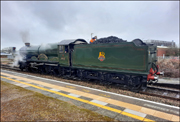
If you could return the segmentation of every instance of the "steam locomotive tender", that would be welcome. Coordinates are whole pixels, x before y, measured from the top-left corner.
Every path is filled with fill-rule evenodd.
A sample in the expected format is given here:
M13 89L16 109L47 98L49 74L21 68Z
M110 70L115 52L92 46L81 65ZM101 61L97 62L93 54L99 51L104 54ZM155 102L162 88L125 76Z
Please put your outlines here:
M59 76L77 77L81 79L96 79L106 84L117 83L125 86L132 90L141 90L146 88L148 82L153 82L153 81L157 82L158 78L157 75L161 75L161 72L158 72L158 67L156 64L157 59L156 58L156 47L151 45L147 45L143 43L140 39L136 39L131 42L126 42L124 41L120 43L103 43L89 44L83 39L73 39L71 40L64 40L60 42L51 44L35 46L25 46L20 49L20 53L22 57L24 57L22 61L19 61L19 68L22 70L37 72L44 74L51 74Z

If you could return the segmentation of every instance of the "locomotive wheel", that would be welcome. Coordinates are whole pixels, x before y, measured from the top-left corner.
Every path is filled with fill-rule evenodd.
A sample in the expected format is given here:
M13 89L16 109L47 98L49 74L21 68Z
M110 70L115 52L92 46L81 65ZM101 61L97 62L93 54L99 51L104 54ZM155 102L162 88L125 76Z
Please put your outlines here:
M77 73L78 78L79 77L81 81L84 80L83 73L83 71L82 70L78 70Z
M31 68L29 66L27 69L29 72L33 72Z
M62 72L60 67L58 67L57 71L58 69L58 77L61 77L62 76Z
M102 85L107 85L108 83L108 81L106 79L106 75L101 73L97 74L99 75L100 83Z
M34 68L30 68L31 72L36 73L38 72L38 69Z
M57 76L59 75L59 72L58 67L54 67L54 71L53 69L54 73L54 75Z
M19 67L22 72L24 68L23 67L21 63Z
M142 80L141 82L142 78L140 77L133 77L133 79L131 75L128 79L128 83L127 81L128 84L127 85L129 90L136 91L140 89L142 85ZM127 78L126 77L126 79L127 79Z
M45 74L50 74L51 68L51 66L45 66Z
M50 67L50 75L54 76L58 76L56 75L58 74L56 68L51 66Z
M42 74L46 74L44 66L40 66L39 69L39 73Z
M23 71L23 69L24 68L20 67L20 70Z
M25 69L25 71L30 72L31 72L31 69L27 66Z

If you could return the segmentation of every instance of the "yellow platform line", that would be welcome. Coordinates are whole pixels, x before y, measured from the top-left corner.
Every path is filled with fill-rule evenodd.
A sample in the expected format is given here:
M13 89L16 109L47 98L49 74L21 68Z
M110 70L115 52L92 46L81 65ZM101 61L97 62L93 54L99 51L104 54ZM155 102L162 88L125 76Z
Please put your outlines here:
M129 117L137 119L142 121L145 120L154 121L152 120L151 120L135 115L129 113L116 109L106 106L92 102L90 102L90 101L79 98L72 96L66 94L51 90L41 87L27 83L16 80L9 78L1 76L1 78L7 79L12 81L24 84L32 87L46 91L53 93L69 98L79 101L89 104L102 108L108 110L124 115Z

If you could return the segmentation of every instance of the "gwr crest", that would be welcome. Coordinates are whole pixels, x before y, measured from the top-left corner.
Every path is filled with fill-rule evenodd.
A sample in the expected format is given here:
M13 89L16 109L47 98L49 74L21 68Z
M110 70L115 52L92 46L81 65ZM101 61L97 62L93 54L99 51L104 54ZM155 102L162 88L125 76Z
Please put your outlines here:
M99 57L97 58L101 61L104 61L105 59L105 53L103 52L99 52Z

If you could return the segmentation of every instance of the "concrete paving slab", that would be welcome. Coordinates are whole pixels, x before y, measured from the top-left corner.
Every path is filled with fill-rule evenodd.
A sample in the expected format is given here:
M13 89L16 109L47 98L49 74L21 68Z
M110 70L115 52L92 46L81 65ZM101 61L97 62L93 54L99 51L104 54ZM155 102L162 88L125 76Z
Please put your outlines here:
M81 106L86 103L79 101L71 99L69 102L70 102L77 106Z
M15 85L22 87L22 86L26 84L22 84L20 83Z
M57 92L61 90L55 89L54 88L49 90L57 91Z
M79 98L90 101L94 100L92 99L87 97L81 96Z
M22 84L15 84L18 86L25 88L26 87L30 87L28 85Z
M81 106L92 111L96 111L101 107L99 107L85 103L86 104L84 104Z
M31 84L32 82L21 80L19 79L15 79L19 81L20 81Z
M103 105L107 105L108 103L96 100L92 100L91 102L92 102Z
M67 101L66 102L71 100L71 99L66 97L60 96L56 99L58 99L63 101Z
M60 97L60 95L52 93L50 95L49 93L50 97L56 98Z
M43 90L39 89L35 89L32 91L37 92L42 94Z
M101 108L99 108L96 112L105 116L107 116L111 118L115 118L119 113L118 113L111 111Z
M63 91L62 90L59 92L66 94L71 94L69 92Z
M126 109L123 111L134 115L136 115L144 118L144 116L145 118L147 114L146 114L139 112L129 109Z
M26 87L28 87L30 86L23 84L25 85L20 86L24 88Z
M140 102L136 105L141 105L143 107L149 108L155 110L163 112L170 114L178 115L179 117L180 113L179 110L176 109L176 108L164 106L163 105L159 105L152 103L147 103L142 101L138 101Z
M17 79L15 78L10 78L15 80Z
M11 84L18 86L23 85L21 83L13 82Z
M30 86L28 87L24 88L29 90L33 91L37 89L35 88Z
M125 122L130 121L133 122L131 121L138 122L143 122L141 121L130 117L120 114L116 116L115 119L122 122L122 121Z
M104 114L109 117L112 118L114 118L119 115L118 113L110 111L107 110L107 112L106 110Z
M118 106L111 104L108 103L106 106L117 109L122 111L126 109L123 107Z
M33 78L30 76L22 76L25 78Z
M100 108L96 111L94 111L100 114L104 115L104 112L108 110L101 108Z
M148 114L145 118L153 120L159 122L170 122L170 121L157 117L149 115Z
M179 79L180 81L180 78L175 78L165 79L159 78L158 83L164 83L169 84L167 83L172 84L180 84Z
M43 91L41 93L45 95L53 94L50 92L41 90Z
M81 96L79 95L78 95L70 93L70 94L67 95L73 96L78 98L79 97Z
M48 94L43 94L46 96L54 98L58 98L59 97L54 97L56 96L52 93Z
M51 89L52 88L41 85L37 84L36 86L42 87L47 89Z
M35 83L30 83L30 84L38 86L36 85L40 85Z
M29 84L30 84L41 87L48 89L52 89L49 87L48 87L38 84L29 82Z

